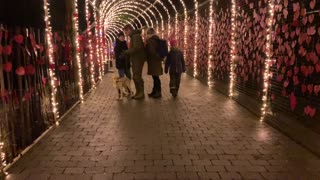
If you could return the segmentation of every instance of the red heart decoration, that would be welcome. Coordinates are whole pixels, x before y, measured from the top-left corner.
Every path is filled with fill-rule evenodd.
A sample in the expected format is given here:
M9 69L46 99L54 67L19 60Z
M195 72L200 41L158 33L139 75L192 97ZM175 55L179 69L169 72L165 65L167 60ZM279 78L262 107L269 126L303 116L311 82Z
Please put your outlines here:
M304 109L305 116L306 115L310 115L310 111L311 107L310 106L306 106Z
M24 67L20 66L20 67L15 70L17 71L15 71L17 75L21 76L25 75L25 71Z
M29 64L25 66L25 73L28 75L34 75L36 70L35 69L33 65Z
M307 87L308 90L310 94L313 92L313 85L311 84L310 83Z
M14 38L15 42L19 44L22 44L24 39L22 35L20 33L19 35L15 35Z
M303 92L304 94L307 90L307 87L304 83L301 87L302 94Z
M292 70L288 70L287 73L287 75L289 78L292 77L293 73L292 74Z
M317 63L315 68L317 73L319 73L320 71L320 64L318 63Z
M290 81L286 80L283 85L286 89L287 88L289 84L289 82Z
M286 90L284 88L282 91L282 96L286 97L287 95Z
M296 98L293 92L290 94L290 106L292 111L296 108L297 102Z
M24 100L27 101L29 101L31 98L31 93L30 92L26 92L24 96Z
M294 84L295 86L299 85L300 82L299 81L298 76L294 76L293 79Z
M312 117L314 117L316 113L316 109L314 108L310 108L309 113L310 117L314 118Z
M318 93L320 92L320 85L316 85L315 87L314 85L314 92L318 97Z
M8 73L12 71L12 63L8 61L8 63L7 61L4 65L3 63L3 67L4 71Z
M299 72L299 67L294 67L294 73L296 76Z
M314 67L313 66L309 66L308 69L308 74L312 74L314 71Z
M8 45L4 47L3 53L6 55L10 55L12 53L12 49L11 45Z

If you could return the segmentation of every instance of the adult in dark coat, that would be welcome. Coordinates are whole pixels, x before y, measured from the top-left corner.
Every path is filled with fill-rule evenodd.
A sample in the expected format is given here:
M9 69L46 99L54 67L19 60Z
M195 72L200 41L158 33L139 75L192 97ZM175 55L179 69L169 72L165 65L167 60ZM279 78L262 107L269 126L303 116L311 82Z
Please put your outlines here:
M116 68L117 68L119 73L119 77L124 77L125 74L127 78L131 79L130 64L129 58L128 58L122 54L126 50L128 50L127 43L125 40L125 37L123 32L121 32L118 34L118 38L117 38L114 50L115 54Z
M124 26L124 31L127 36L130 36L131 41L131 45L129 49L124 52L124 54L129 56L132 65L133 77L136 89L136 93L133 97L133 99L142 99L145 97L144 94L144 82L142 78L142 74L144 63L146 60L146 54L143 41L140 30L133 30L132 26L128 25Z
M156 98L160 98L161 96L161 83L160 78L159 76L163 74L162 62L163 60L157 51L159 44L159 40L160 38L155 34L155 30L153 28L149 28L147 32L147 38L146 45L147 55L148 71L148 75L151 75L153 79L153 87L152 92L148 95L151 97Z

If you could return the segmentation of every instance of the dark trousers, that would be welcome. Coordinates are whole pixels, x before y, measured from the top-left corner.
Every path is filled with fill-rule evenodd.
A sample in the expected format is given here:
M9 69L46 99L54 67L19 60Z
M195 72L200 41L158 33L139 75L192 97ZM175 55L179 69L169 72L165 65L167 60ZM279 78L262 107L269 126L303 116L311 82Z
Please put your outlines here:
M170 73L170 85L169 83L170 88L170 92L172 93L177 94L180 86L181 77L181 73Z
M130 68L126 68L125 67L124 72L127 78L131 80L132 78Z
M136 95L144 95L144 82L142 76L142 74L144 63L146 61L142 60L134 60L136 61L132 61L132 68L133 76L133 80L135 84L136 90Z
M153 80L153 91L157 92L161 92L161 81L159 77L160 76L152 76Z

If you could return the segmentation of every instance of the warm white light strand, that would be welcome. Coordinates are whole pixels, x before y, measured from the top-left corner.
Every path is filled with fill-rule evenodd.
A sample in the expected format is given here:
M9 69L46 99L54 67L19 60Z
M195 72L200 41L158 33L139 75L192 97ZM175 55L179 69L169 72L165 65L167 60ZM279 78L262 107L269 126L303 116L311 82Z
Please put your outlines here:
M87 33L88 37L89 53L90 69L90 78L91 80L92 88L95 88L95 84L94 71L93 52L92 41L92 36L91 29L89 29ZM90 14L89 7L90 5L89 0L86 0L86 17L87 25L90 26Z
M212 73L212 64L213 56L212 52L213 48L213 30L214 26L213 13L213 0L210 0L209 15L209 31L208 36L209 34L208 45L208 86L211 87L213 86L213 83L212 78L213 80Z
M52 28L50 23L51 21L50 11L49 8L49 4L47 0L44 0L44 15L45 29L46 37L48 48L48 54L49 64L53 65L55 64L54 57L53 46L52 41L53 43L52 36ZM56 82L57 81L56 77L55 72L52 68L48 68L49 72L51 89L52 89L51 94L51 101L52 109L56 125L59 125L58 119L59 117L58 107L57 109L58 104L56 100L56 95L57 91Z
M263 104L261 109L262 115L261 121L263 121L264 118L266 113L268 100L268 93L270 81L269 81L271 76L270 71L270 66L272 55L273 48L272 47L272 40L273 28L274 10L274 0L270 0L268 1L269 7L269 18L267 24L268 24L266 42L266 57L265 64L264 77L264 81L263 96L262 98Z
M194 42L195 40L194 49L194 71L193 76L196 77L198 76L197 66L198 50L198 38L199 24L198 7L198 1L196 0L194 0L195 10L195 33L194 40L195 38Z
M231 41L230 58L230 78L229 95L231 97L233 97L234 79L235 61L236 54L235 53L236 44L235 39L235 33L236 21L235 23L236 15L236 0L232 0L231 15Z

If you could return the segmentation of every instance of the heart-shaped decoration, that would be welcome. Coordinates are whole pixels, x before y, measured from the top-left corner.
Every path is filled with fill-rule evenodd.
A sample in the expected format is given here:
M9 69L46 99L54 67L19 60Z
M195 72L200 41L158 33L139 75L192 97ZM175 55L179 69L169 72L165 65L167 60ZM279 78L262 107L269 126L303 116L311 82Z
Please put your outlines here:
M47 81L47 79L46 78L42 76L41 80L42 80L43 85L46 85Z
M316 72L319 73L320 71L320 64L318 62L315 66Z
M296 76L299 72L299 67L295 66L297 67L294 67L294 73Z
M320 92L320 85L315 85L314 88L314 92L318 97L318 93Z
M7 61L4 65L3 63L3 67L4 71L8 73L12 71L12 63L8 61L8 63Z
M29 64L25 66L25 73L28 75L34 75L36 70L35 69L33 65Z
M316 114L316 109L314 108L310 108L309 114L311 118L312 117L313 118Z
M314 67L313 66L309 66L308 69L308 74L312 74L314 71Z
M294 84L295 86L299 85L300 82L299 81L298 76L294 76L293 79Z
M316 0L311 0L309 4L309 5L312 10L314 9L316 4Z
M287 88L289 84L289 82L290 81L286 80L283 85L286 89Z
M284 97L288 96L287 95L286 89L283 89L282 92L282 96Z
M301 87L301 92L304 93L307 91L307 86L304 84L302 84Z
M288 70L287 73L287 77L291 78L293 74L292 71L293 70Z
M21 76L25 75L25 71L24 67L21 66L17 68L16 71L15 71L17 75Z
M12 46L10 45L8 45L4 47L3 53L6 55L10 55L12 52Z
M310 94L312 94L313 90L313 86L314 85L311 84L307 85L307 88Z
M310 24L312 24L314 20L314 14L310 14L308 17L308 20Z
M294 111L296 107L297 103L296 97L295 96L293 92L290 94L290 106L292 111Z
M14 38L15 42L19 44L22 44L24 39L22 35L20 33L19 35L15 35Z
M316 51L318 54L319 56L320 54L320 44L319 41L316 45Z

